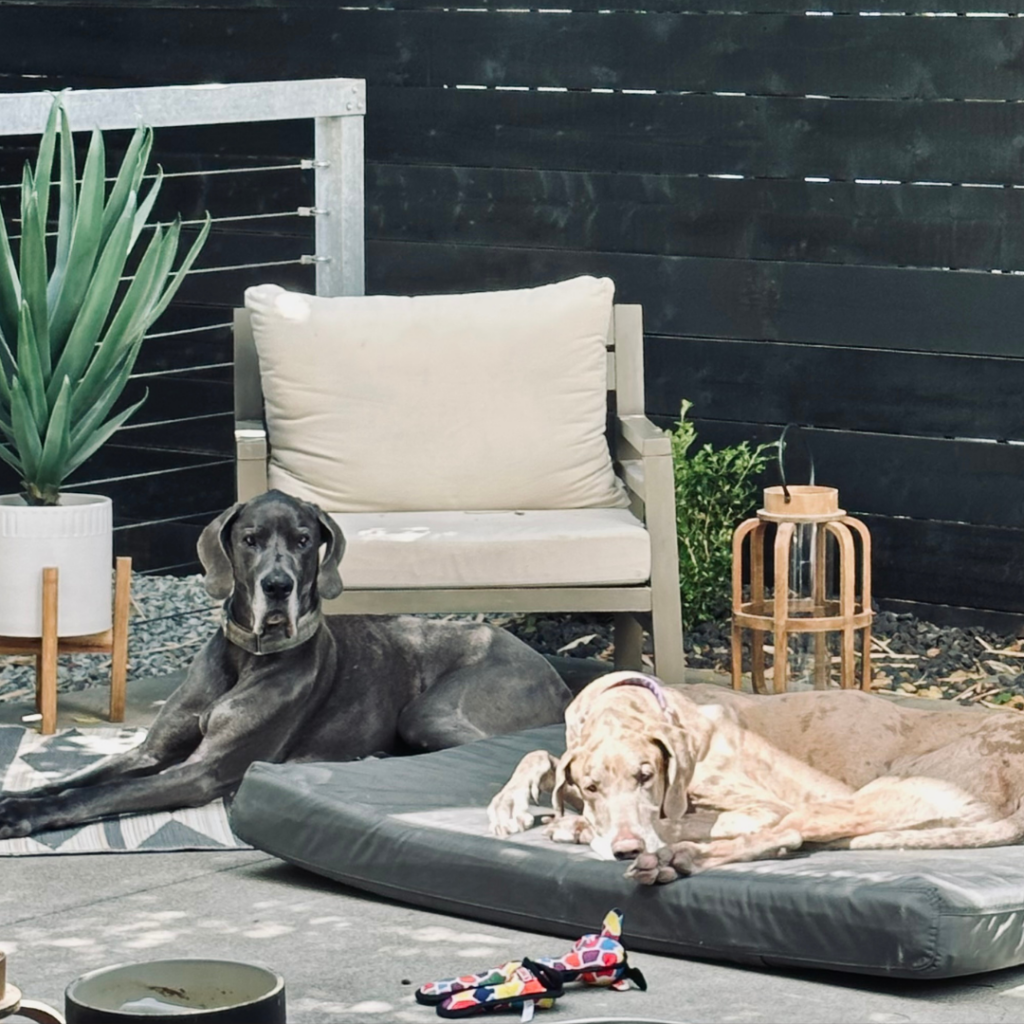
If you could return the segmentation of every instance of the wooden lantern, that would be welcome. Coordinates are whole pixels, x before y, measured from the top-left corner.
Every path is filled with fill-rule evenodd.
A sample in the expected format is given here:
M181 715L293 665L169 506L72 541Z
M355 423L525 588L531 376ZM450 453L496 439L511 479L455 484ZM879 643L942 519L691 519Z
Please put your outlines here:
M774 644L773 690L785 693L792 670L790 663L795 654L816 689L826 689L831 683L832 658L827 634L839 633L840 686L847 688L855 686L855 633L862 631L860 687L870 688L870 631L872 619L870 577L870 535L866 526L839 509L837 489L809 485L766 488L763 509L736 529L733 539L732 586L732 682L735 689L741 688L743 629L752 631L752 680L755 691L765 693L765 634L772 633ZM771 597L765 591L765 550L770 531L773 535L774 575ZM743 602L744 548L749 546L750 600Z

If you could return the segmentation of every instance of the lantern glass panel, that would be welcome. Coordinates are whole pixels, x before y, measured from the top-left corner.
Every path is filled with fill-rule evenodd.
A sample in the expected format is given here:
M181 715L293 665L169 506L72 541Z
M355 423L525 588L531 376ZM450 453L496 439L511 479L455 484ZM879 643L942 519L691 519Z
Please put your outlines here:
M796 523L790 548L788 618L792 620L823 617L837 612L838 585L836 579L836 542L820 523ZM827 636L820 633L797 633L789 634L788 643L789 667L788 676L796 686L826 686L832 683L831 651Z

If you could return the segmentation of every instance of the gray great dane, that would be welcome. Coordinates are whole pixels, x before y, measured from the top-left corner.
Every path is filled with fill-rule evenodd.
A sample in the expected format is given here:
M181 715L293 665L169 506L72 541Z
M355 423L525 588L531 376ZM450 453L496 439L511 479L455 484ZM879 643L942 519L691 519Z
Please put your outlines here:
M225 601L224 624L195 657L185 679L158 714L145 740L137 747L43 788L0 798L0 838L18 837L120 814L196 806L233 793L252 762L355 760L380 752L437 750L493 735L559 722L573 694L546 660L510 634L489 626L400 616L322 616L319 604L343 591L338 567L346 544L338 526L317 507L275 490L227 510L204 529L198 544L209 594Z

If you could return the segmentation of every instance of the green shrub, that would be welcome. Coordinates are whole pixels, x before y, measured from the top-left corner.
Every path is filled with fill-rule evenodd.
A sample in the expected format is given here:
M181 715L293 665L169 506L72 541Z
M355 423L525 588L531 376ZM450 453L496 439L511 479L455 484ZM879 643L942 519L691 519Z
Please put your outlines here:
M754 511L757 493L756 479L777 450L777 442L752 446L748 441L718 450L707 444L692 452L697 436L695 426L685 418L693 403L683 400L677 428L670 434L674 466L683 625L688 630L701 623L722 618L729 613L731 602L731 539L736 526Z

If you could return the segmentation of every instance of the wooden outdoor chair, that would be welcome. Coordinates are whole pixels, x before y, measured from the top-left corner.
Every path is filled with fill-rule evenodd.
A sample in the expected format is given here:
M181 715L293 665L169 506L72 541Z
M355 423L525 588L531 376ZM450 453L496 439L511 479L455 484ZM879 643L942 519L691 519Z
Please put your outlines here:
M581 278L542 288L461 296L324 298L297 295L271 285L247 290L246 306L235 313L235 403L238 499L244 501L273 486L317 503L339 523L348 542L341 568L345 591L324 608L331 613L613 612L616 667L641 669L642 629L635 615L650 613L656 673L670 683L684 677L673 469L669 438L644 415L642 308L611 303L611 281ZM608 407L614 408L612 452L606 432Z

